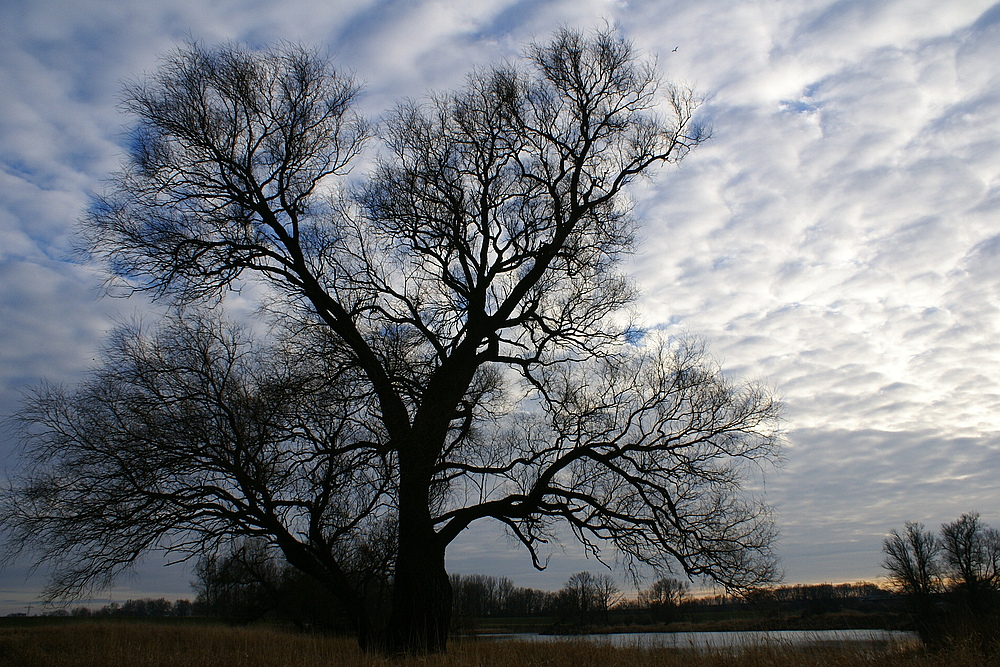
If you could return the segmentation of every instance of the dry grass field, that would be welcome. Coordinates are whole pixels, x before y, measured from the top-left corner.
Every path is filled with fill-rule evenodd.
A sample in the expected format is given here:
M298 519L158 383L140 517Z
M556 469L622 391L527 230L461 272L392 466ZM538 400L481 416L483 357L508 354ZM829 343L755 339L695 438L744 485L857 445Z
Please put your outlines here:
M597 645L583 641L543 643L515 642L453 642L446 655L388 658L363 654L350 639L298 634L277 629L118 622L79 623L0 626L0 667L386 667L591 667L789 667L793 666L964 667L985 667L993 662L972 652L958 650L935 654L904 646L831 646L800 648L777 645L762 646L734 652L694 652L672 649L631 649Z

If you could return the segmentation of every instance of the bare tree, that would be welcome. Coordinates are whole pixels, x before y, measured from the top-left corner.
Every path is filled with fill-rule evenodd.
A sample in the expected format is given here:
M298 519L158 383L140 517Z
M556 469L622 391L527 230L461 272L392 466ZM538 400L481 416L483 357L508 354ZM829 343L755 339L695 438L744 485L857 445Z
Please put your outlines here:
M941 525L941 541L946 573L954 588L969 611L975 614L981 614L989 610L996 593L1000 588L1000 532L983 523L978 512L964 513L955 521Z
M577 626L582 626L598 622L608 623L610 610L621 598L620 590L612 576L606 573L594 574L590 572L580 572L571 576L559 592L561 612Z
M932 532L926 531L922 523L906 522L902 535L893 528L883 542L883 556L882 567L886 570L888 579L896 589L905 594L911 615L921 639L929 645L939 641L940 630L936 610L934 595L943 590L942 568L940 562L942 543Z
M925 530L923 524L910 522L906 522L903 535L893 528L883 542L884 558L882 564L891 583L898 589L911 596L922 599L927 599L933 594L940 591L942 586L942 572L938 561L942 548L942 544L933 533Z
M590 623L597 608L597 583L592 572L579 572L570 577L559 592L561 616L577 626L583 626Z
M381 123L386 148L361 184L344 181L373 129L350 109L358 87L314 53L288 46L266 51L192 46L173 53L156 73L128 87L125 108L138 119L129 159L82 225L88 250L128 286L180 304L212 303L252 280L260 281L286 333L275 346L258 346L190 307L157 334L121 333L112 341L103 366L75 392L43 387L22 413L31 466L6 501L13 548L32 547L56 567L54 595L105 583L151 547L198 554L238 535L267 539L294 565L329 587L356 621L362 644L408 651L443 649L452 604L444 550L472 522L489 517L502 523L542 567L537 548L563 523L592 551L613 546L628 564L703 575L732 588L758 584L773 577L772 526L767 508L744 484L776 455L778 406L764 387L728 381L695 344L662 342L633 330L625 315L635 293L617 266L634 241L626 187L661 165L677 162L706 137L692 119L697 102L689 91L660 83L656 70L615 33L560 30L550 42L529 46L522 61L472 72L464 89L400 106ZM388 621L382 633L377 603L379 582L392 587Z
M612 576L605 572L594 575L594 582L596 605L598 612L601 614L602 620L606 626L610 621L610 611L622 598L621 590Z
M673 577L662 577L657 580L647 589L640 591L638 600L641 605L650 611L653 616L659 621L668 622L674 619L676 611L688 594L690 587L689 582Z
M207 614L222 618L232 623L246 624L259 619L275 607L281 582L281 571L277 561L267 550L266 544L258 541L245 541L235 545L231 553L202 556L196 564L194 588L197 594L196 602Z

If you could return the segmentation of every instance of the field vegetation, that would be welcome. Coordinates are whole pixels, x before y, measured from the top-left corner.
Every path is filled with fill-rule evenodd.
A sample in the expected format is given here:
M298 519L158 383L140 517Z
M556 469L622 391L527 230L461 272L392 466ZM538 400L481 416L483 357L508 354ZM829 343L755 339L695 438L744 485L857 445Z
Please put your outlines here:
M480 666L611 667L616 665L672 667L783 667L792 665L918 667L944 665L959 667L983 667L993 663L979 652L955 646L930 653L915 644L871 643L825 644L797 647L775 642L738 650L711 650L616 648L582 640L545 643L510 641L451 641L448 653L425 656L384 657L362 652L351 638L295 632L286 629L258 625L238 628L198 623L103 619L101 620L69 619L5 619L0 622L0 667L296 667L330 666L387 667L451 667Z

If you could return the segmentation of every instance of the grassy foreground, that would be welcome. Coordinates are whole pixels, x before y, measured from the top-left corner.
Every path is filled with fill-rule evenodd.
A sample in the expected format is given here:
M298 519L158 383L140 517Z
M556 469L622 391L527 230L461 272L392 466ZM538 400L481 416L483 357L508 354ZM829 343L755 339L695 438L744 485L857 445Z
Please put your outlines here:
M394 659L362 654L351 639L295 634L278 629L119 622L88 622L83 623L0 626L0 667L328 667L332 665L350 667L519 667L523 666L568 667L728 667L857 666L918 667L944 665L959 667L986 667L990 662L977 654L959 650L934 655L905 646L827 646L804 648L770 645L733 652L692 652L673 649L614 648L581 641L544 643L514 642L452 642L448 654Z

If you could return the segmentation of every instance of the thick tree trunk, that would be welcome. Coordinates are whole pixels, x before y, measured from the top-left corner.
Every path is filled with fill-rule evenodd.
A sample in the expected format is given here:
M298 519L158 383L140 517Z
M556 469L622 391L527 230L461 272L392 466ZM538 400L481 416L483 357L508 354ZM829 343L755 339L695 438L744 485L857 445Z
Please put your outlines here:
M437 404L425 403L420 411L433 417L424 419L438 428L415 429L411 440L399 445L399 496L396 562L393 574L390 617L386 630L386 648L393 653L415 654L445 652L450 628L452 595L451 584L445 566L445 549L448 542L435 532L430 510L431 483L435 461L446 434L448 420L439 416L454 414L454 403L440 398L454 392L441 391L435 394L440 400Z
M409 539L404 547L402 538L395 572L391 613L387 633L388 647L391 652L408 654L441 652L445 651L450 627L452 596L451 583L445 568L445 554L432 532L422 540Z
M429 486L431 457L415 461L401 456L400 500L397 554L393 579L392 606L387 631L388 649L394 653L422 653L443 652L446 648L451 612L451 584L445 568L445 544L434 530L429 511Z

